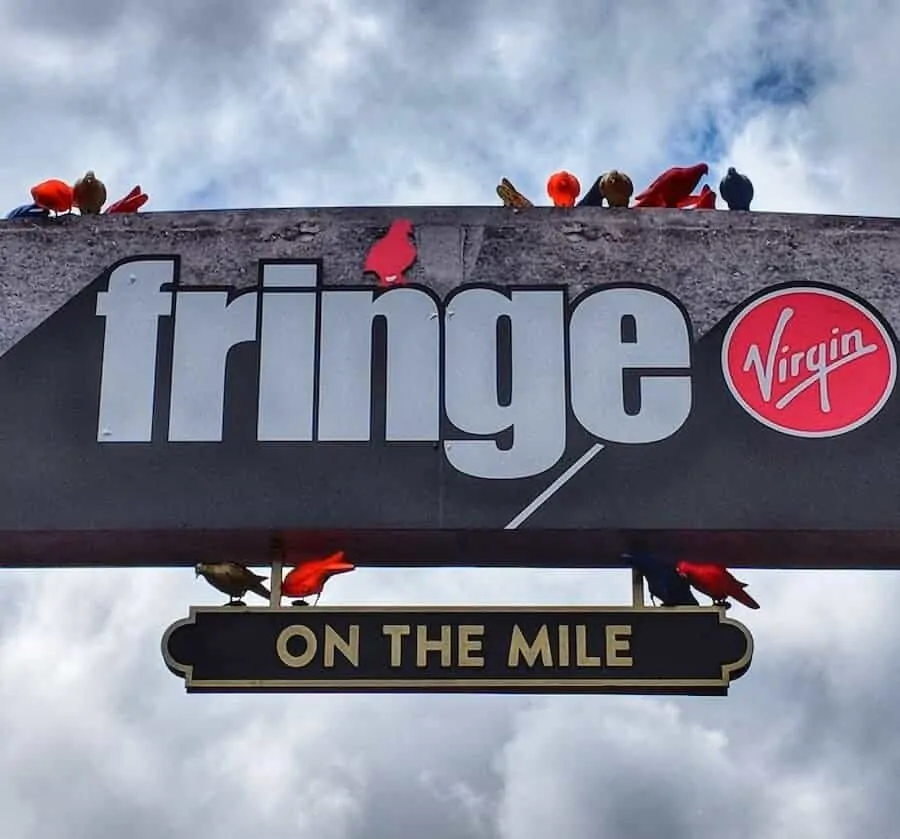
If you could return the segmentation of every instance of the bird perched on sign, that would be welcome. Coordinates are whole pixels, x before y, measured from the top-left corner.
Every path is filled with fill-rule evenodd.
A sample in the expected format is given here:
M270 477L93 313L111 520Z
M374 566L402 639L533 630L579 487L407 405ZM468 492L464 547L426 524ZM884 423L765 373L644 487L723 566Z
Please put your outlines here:
M92 170L88 170L85 175L77 180L73 186L74 202L82 215L99 214L107 199L107 193L105 185L97 178Z
M611 169L600 178L599 187L603 196L610 207L628 207L630 199L634 191L633 183L627 174Z
M64 181L57 179L49 179L38 184L31 188L30 192L35 204L56 214L69 213L74 205L74 196L72 187Z
M550 176L547 183L547 192L555 207L574 207L577 198L581 190L581 186L576 176L567 171L559 171Z
M643 551L635 551L622 555L633 567L640 572L646 582L652 603L657 598L663 607L690 606L700 606L692 592L689 582L675 570L675 565Z
M502 201L504 206L519 209L529 208L534 206L532 202L519 192L507 178L503 178L500 183L496 188L496 192Z
M33 218L45 218L49 216L50 212L49 210L34 203L30 203L17 206L6 214L6 219Z
M127 195L109 205L104 212L107 214L124 213L131 213L136 212L149 200L149 196L143 192L140 185L136 185Z
M726 599L730 597L751 609L760 609L759 605L745 590L747 584L738 580L723 566L711 563L693 563L685 561L679 561L675 567L676 572L687 580L694 588L712 598L715 605L731 608Z
M678 202L677 206L681 209L698 209L703 210L716 209L716 194L708 185L704 185L699 194L694 195L690 195Z
M659 176L643 191L635 197L634 207L667 207L674 208L678 206L678 202L689 197L703 176L708 175L708 166L705 162L688 167L671 167Z
M301 598L292 605L309 605L302 599L315 594L316 598L313 605L317 605L326 582L335 575L355 570L355 566L349 562L345 561L345 554L342 550L322 558L305 560L297 563L285 577L282 583L282 595L286 597Z
M754 195L753 184L747 176L740 173L733 167L729 167L725 176L719 183L719 193L728 206L729 210L744 211L749 211Z
M367 254L364 264L364 272L376 274L381 285L391 285L405 281L404 272L413 265L417 257L417 250L411 239L413 231L413 223L405 219L398 219L393 222L384 236L373 244Z
M605 175L600 175L594 182L589 189L577 204L578 207L603 207L604 196L601 187L601 182Z
M578 202L577 206L596 207L601 207L605 198L609 207L627 207L634 190L633 183L628 175L617 170L610 170L597 178L583 198Z
M266 578L253 572L243 565L233 562L219 562L217 563L200 563L195 566L195 576L203 576L207 582L219 591L229 596L229 605L245 605L240 601L248 591L268 600L270 596L270 592L263 583Z

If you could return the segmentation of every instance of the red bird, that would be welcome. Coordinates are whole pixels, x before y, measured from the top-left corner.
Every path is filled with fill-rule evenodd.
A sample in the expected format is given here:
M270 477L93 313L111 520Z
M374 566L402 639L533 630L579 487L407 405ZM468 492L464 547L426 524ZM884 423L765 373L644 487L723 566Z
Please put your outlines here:
M414 224L405 218L393 222L385 235L370 248L364 263L364 272L373 273L378 277L381 285L391 285L405 281L404 272L413 265L417 257L417 250L411 239Z
M109 205L104 212L108 214L113 213L129 213L136 212L149 200L149 196L142 192L140 185L137 185L125 196Z
M744 590L747 584L739 581L729 573L727 569L720 565L709 563L693 563L685 561L679 561L676 565L675 569L678 574L686 579L694 588L712 598L715 604L729 606L725 602L727 597L731 597L751 609L760 609L759 604Z
M654 180L645 190L634 198L634 207L677 207L679 202L690 196L702 177L708 174L708 166L705 162L688 167L673 167L667 170Z
M690 195L686 198L679 201L677 206L682 209L694 209L705 210L716 209L716 194L708 185L704 185L698 195Z
M355 566L344 559L344 551L339 551L322 558L305 560L295 565L293 569L286 575L282 583L282 595L286 597L300 598L303 606L302 598L315 594L316 598L313 605L317 604L326 583L332 576L355 570Z
M547 192L555 207L574 207L581 190L581 186L577 177L568 171L563 170L550 175L547 184Z
M52 211L57 214L70 212L74 203L74 195L73 188L65 182L58 179L51 179L42 182L31 188L31 193L34 203L39 207Z

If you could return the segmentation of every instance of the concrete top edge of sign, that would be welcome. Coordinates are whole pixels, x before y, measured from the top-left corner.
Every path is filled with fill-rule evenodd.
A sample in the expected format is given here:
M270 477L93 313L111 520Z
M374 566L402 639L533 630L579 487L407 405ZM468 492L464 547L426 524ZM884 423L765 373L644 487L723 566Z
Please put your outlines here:
M0 354L13 345L114 264L130 257L178 255L183 284L246 287L256 284L260 259L322 259L324 285L374 283L362 270L367 252L393 220L405 218L413 222L417 261L405 275L409 282L426 285L443 296L462 283L488 282L503 285L567 284L572 296L596 285L626 281L653 284L678 296L688 311L698 338L744 299L767 286L786 281L818 281L849 289L873 304L896 329L900 326L900 299L895 286L900 273L900 219L726 211L538 207L517 211L505 207L383 206L184 211L0 221Z
M76 223L102 224L105 229L127 229L136 224L150 223L191 227L225 227L232 223L287 221L309 218L330 220L347 223L388 223L395 218L408 218L415 223L485 225L520 224L563 224L570 221L587 221L634 228L676 227L683 229L803 229L828 227L881 229L886 230L900 229L900 218L871 216L824 214L692 210L652 208L626 209L587 207L564 208L538 207L520 210L496 206L459 205L424 205L402 206L375 205L350 207L338 206L266 208L238 208L170 211L143 211L137 214L119 214L84 217L75 216L45 220L24 219L0 220L0 236L29 229L53 229L61 224Z

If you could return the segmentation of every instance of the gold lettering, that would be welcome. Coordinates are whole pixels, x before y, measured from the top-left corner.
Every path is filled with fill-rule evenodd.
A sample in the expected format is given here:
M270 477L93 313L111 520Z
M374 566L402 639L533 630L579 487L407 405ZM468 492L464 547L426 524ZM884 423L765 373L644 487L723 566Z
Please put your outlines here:
M479 653L482 649L482 641L478 638L472 638L473 635L483 636L486 628L482 625L469 625L461 624L458 628L458 663L460 667L484 667L484 657Z
M608 625L605 630L607 667L628 667L633 666L633 659L631 655L620 655L621 652L630 653L630 638L633 628L629 625ZM625 638L619 636L630 636Z
M576 626L576 666L581 667L602 667L602 661L600 656L592 656L588 654L587 625L580 624Z
M390 667L400 667L402 662L402 638L410 634L410 625L384 625L382 629L383 634L390 637L391 643L391 654Z
M558 665L564 667L570 665L570 627L566 624L561 624L558 628L559 643L558 658Z
M291 625L282 630L276 641L276 651L279 658L286 666L294 668L303 668L311 662L317 651L318 642L314 633L306 625ZM292 654L288 648L288 642L297 637L303 638L305 642L305 648L303 653L299 655Z
M548 667L553 665L553 658L546 624L542 625L533 642L528 644L520 627L517 623L513 628L508 657L508 667L517 667L519 659L523 657L528 667L533 667L538 656L540 656L542 665Z
M330 625L326 624L324 636L324 666L329 669L335 665L335 652L339 651L353 667L359 667L359 625L351 625L349 629L349 638L345 639Z
M427 657L429 652L440 652L441 667L449 668L452 664L452 650L451 625L440 625L440 640L429 640L427 636L428 627L420 624L417 628L417 667L422 668L427 666Z

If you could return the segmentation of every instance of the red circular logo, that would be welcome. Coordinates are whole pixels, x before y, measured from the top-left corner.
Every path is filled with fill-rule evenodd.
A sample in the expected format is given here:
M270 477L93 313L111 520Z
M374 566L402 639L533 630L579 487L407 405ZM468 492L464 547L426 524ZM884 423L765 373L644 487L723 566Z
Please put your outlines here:
M811 438L837 436L862 426L881 410L895 386L897 361L893 341L879 320L860 303L836 291L821 288L797 287L775 290L756 299L737 315L724 337L721 364L727 386L740 405L760 423L785 434Z

